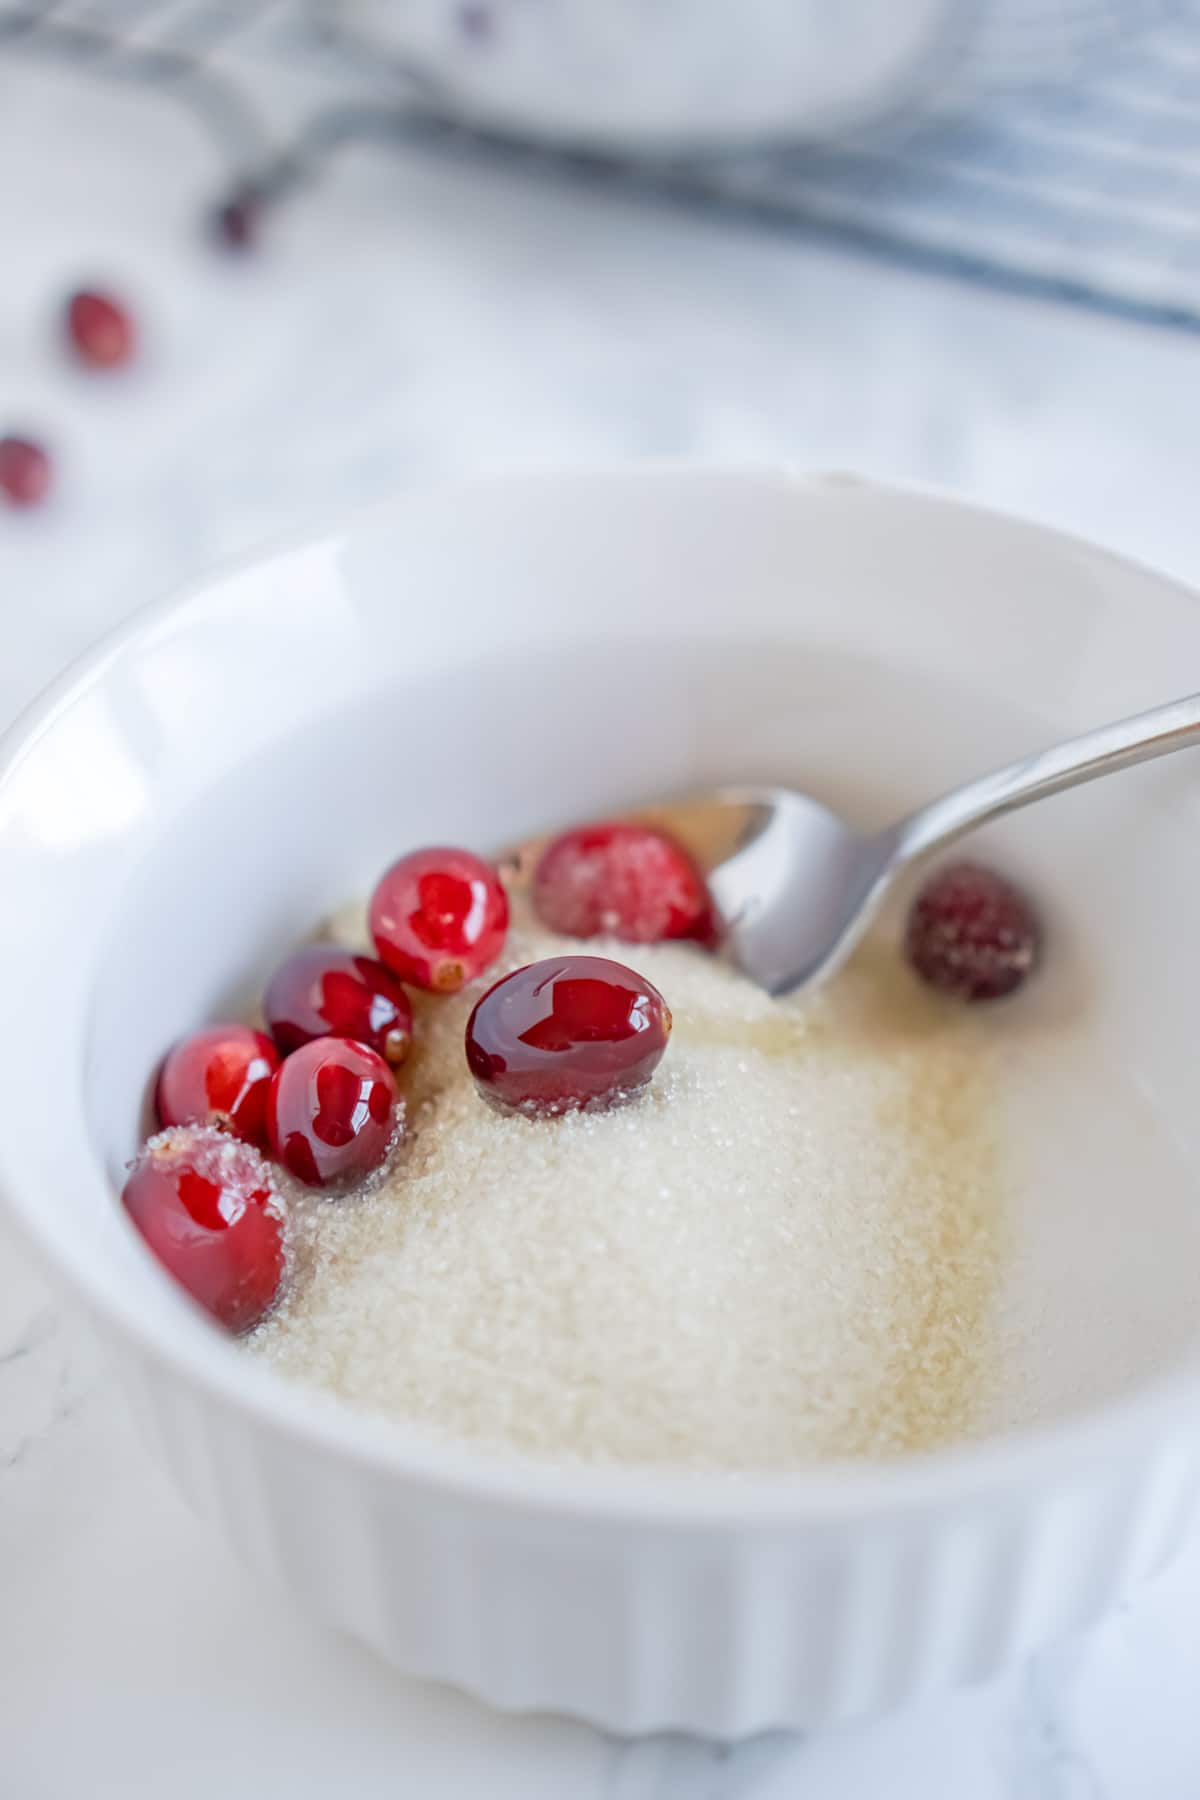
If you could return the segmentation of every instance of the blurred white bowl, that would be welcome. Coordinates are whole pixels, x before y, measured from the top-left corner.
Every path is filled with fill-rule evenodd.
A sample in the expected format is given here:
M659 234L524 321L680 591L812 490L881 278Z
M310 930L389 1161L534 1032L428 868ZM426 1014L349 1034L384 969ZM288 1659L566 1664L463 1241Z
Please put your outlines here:
M416 78L439 109L479 126L552 144L647 155L709 151L779 142L815 144L933 107L966 110L985 88L1014 81L1024 86L1069 74L1082 51L1138 24L1153 0L1063 7L1048 0L570 0L308 0L326 24L356 40L377 77L392 61L397 73Z
M222 1524L239 1552L408 1671L452 1681L502 1707L564 1710L626 1732L673 1725L720 1736L841 1719L969 1678L1091 1619L1169 1554L1196 1505L1200 1330L1195 1054L1200 791L1186 758L1095 786L1009 822L1003 856L1032 872L1053 931L1046 975L995 1027L1013 1033L1008 1133L1023 1167L1014 1269L1002 1310L1009 1360L986 1440L927 1455L763 1478L546 1467L496 1458L357 1415L287 1386L208 1325L149 1259L114 1198L161 1047L189 1023L225 1010L315 918L366 882L399 846L430 836L492 844L557 819L720 778L792 778L871 819L1017 749L1195 685L1200 619L1192 598L1160 580L1032 526L841 480L700 471L487 480L409 496L297 548L245 561L134 621L59 685L0 748L0 899L10 1031L0 1048L0 1182L14 1216L98 1325L152 1444L190 1501Z

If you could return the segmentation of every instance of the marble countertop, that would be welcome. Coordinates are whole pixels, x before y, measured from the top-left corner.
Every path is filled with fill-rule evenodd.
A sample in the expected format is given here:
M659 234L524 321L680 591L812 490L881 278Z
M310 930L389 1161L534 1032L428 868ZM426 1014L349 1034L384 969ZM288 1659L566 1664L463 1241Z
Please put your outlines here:
M239 262L213 254L195 224L219 171L186 117L164 103L0 63L0 426L45 430L62 475L52 505L37 515L0 514L0 725L106 624L217 558L413 480L469 466L672 456L727 461L778 459L927 483L1057 522L1191 579L1200 579L1195 450L1200 354L1197 342L913 277L793 242L612 197L579 198L504 175L381 150L353 153L281 217L262 254ZM1191 1800L1200 1789L1200 1719L1194 1695L1200 1544L1087 1640L1060 1647L987 1687L828 1738L767 1737L728 1751L673 1737L623 1744L568 1722L500 1719L454 1694L403 1680L240 1570L149 1464L86 1337L6 1238L0 1251L0 1786L6 1800L293 1799L317 1794L487 1796L489 1800L849 1800L886 1792L890 1800ZM89 379L64 367L53 343L54 309L72 283L104 279L136 298L147 354L121 379Z

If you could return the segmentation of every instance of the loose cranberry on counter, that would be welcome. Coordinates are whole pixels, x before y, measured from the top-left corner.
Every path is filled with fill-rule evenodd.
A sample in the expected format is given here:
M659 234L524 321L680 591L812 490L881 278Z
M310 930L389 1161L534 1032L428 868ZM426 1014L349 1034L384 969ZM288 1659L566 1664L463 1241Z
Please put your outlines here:
M272 1079L267 1108L268 1133L274 1154L292 1174L308 1186L321 1187L363 1178L383 1161L393 1138L397 1092L390 1067L373 1049L346 1039L323 1036L308 1042L285 1059Z
M128 310L111 295L97 291L81 290L70 297L66 311L66 327L69 341L80 361L93 368L115 368L126 364L133 356L136 346L136 332L132 317Z
M266 1146L265 1114L270 1080L281 1061L270 1037L239 1023L221 1023L203 1029L176 1043L163 1062L156 1089L156 1106L161 1125L209 1124L232 1132L246 1141Z
M508 926L508 899L495 868L478 857L461 849L437 847L414 851L395 862L380 879L370 903L370 929L381 960L399 977L421 988L440 993L455 992L490 965L502 949Z
M14 435L0 437L0 492L11 505L19 507L34 507L44 500L51 486L52 466L48 452L34 440Z
M1023 983L1037 963L1041 936L1034 911L1024 894L996 872L974 864L962 863L947 866L933 875L916 897L909 916L905 947L909 961L922 979L939 991L967 1001L991 1000L1008 995Z
M219 242L226 248L241 252L252 249L260 234L263 209L262 197L256 189L248 185L237 189L216 209L212 216L212 229Z
M715 937L713 908L704 879L685 850L669 836L648 826L629 822L610 822L586 826L561 834L546 847L534 872L530 899L540 920L553 931L579 938L607 936L638 944L685 937L710 942Z
M487 0L461 0L457 10L457 23L460 35L477 44L485 44L493 37L496 21L492 8Z
M568 955L533 963L500 980L482 997L471 1014L466 1033L466 1059L482 1097L497 1110L546 1116L616 1103L647 1085L664 1052L671 1029L671 1014L659 990L632 969L603 957Z
M276 1300L284 1277L286 1260L283 1211L267 1164L255 1148L208 1127L187 1126L162 1133L143 1148L124 1186L122 1200L129 1217L159 1262L200 1305L231 1332L247 1332L260 1322Z
M412 1007L403 987L381 962L333 946L315 945L297 951L278 968L267 987L263 1005L266 1022L280 1050L286 1054L319 1036L351 1038L368 1046L395 1067L404 1061L412 1042Z

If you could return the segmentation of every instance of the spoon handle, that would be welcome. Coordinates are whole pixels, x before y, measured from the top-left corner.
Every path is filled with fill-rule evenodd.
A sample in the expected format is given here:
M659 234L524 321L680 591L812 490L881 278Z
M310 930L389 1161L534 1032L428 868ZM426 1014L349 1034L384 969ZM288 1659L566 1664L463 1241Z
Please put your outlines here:
M944 795L908 817L897 829L894 854L906 863L1006 813L1079 784L1153 758L1200 745L1200 694L1183 698L1099 728L1022 759Z

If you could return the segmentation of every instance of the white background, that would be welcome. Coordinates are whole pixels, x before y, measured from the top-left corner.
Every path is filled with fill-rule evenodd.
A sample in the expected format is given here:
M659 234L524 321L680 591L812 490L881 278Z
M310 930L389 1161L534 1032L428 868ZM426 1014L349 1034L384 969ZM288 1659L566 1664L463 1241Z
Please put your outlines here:
M419 478L470 466L671 456L723 461L779 459L933 484L1070 527L1188 578L1200 580L1200 342L919 279L765 234L388 151L354 152L280 218L263 253L239 263L212 253L196 224L222 173L211 146L171 105L0 63L0 426L45 432L61 475L53 503L38 514L0 513L0 725L105 625L218 558ZM8 1242L0 1240L0 1795L5 1800L305 1800L305 1796L483 1796L495 1800L784 1800L785 1796L904 1800L1193 1800L1200 1788L1200 1714L1195 1697L1200 1545L1102 1630L980 1690L824 1740L764 1739L728 1752L672 1738L624 1745L567 1722L502 1720L454 1695L402 1680L240 1570L148 1464L88 1343ZM127 375L91 378L65 365L55 323L63 294L78 282L108 282L130 295L144 323L145 356Z

